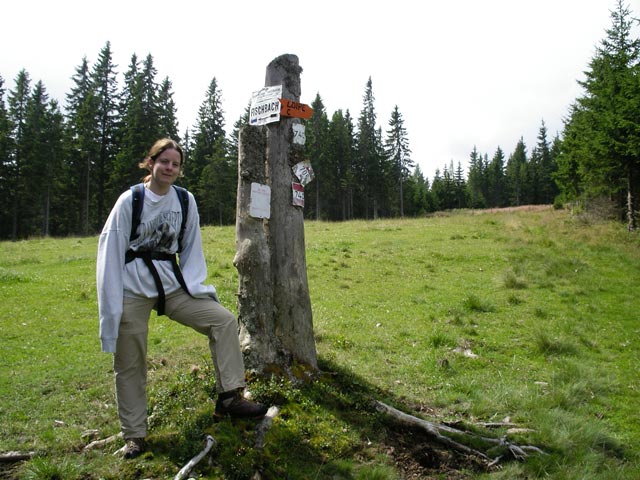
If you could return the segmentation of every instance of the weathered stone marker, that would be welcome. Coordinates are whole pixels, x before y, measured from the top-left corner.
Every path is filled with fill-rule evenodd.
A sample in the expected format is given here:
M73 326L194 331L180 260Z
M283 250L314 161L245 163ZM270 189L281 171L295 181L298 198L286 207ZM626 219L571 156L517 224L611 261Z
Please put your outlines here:
M282 116L279 121L259 126L247 126L239 132L239 147L235 266L239 273L238 312L242 348L247 368L263 373L284 368L287 372L296 363L317 370L317 356L313 332L312 312L307 279L303 215L302 209L292 203L293 166L302 160L303 146L293 142L294 124L298 130L303 120ZM282 85L282 99L299 102L301 93L300 80L301 69L297 56L288 54L277 57L267 66L265 87ZM270 191L269 213L256 217L257 193Z

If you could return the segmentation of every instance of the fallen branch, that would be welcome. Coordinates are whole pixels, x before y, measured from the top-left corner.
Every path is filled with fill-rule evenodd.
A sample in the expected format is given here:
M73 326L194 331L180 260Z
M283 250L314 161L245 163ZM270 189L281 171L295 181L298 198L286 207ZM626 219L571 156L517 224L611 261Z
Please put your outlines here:
M257 425L256 430L256 437L255 448L259 449L263 448L266 434L272 425L274 419L279 413L279 409L275 406L271 406L268 410L265 416L261 422Z
M386 414L406 425L422 428L437 441L456 450L460 451L467 454L475 455L488 462L489 467L495 466L502 458L502 456L492 460L487 455L480 451L473 449L446 436L440 432L444 432L460 436L471 439L478 439L489 444L505 448L512 456L518 460L523 460L528 456L528 452L533 452L541 454L547 454L540 449L534 446L520 446L512 443L503 438L498 439L496 438L486 437L453 428L447 425L434 423L402 412L379 401L375 400L374 405L377 410Z
M191 471L209 452L216 443L215 439L211 435L207 435L205 448L197 455L190 460L177 474L173 480L182 480L186 479Z
M481 452L473 449L455 441L441 434L440 429L452 433L463 433L453 428L440 424L436 424L407 414L376 400L374 404L377 410L392 417L401 423L412 426L417 426L423 429L439 442L456 450L469 454L475 455L489 462L493 461L487 456Z
M255 432L256 441L255 442L255 449L262 449L264 446L265 438L268 431L271 427L273 423L273 419L279 414L279 409L275 406L271 406L268 410L265 416L261 422L257 426ZM262 480L262 474L258 469L251 478L251 480Z
M32 451L28 452L10 451L5 453L0 454L0 463L11 463L31 459L37 453Z
M122 433L120 432L104 439L92 441L84 447L84 452L95 448L101 448L108 444L109 444L122 437Z

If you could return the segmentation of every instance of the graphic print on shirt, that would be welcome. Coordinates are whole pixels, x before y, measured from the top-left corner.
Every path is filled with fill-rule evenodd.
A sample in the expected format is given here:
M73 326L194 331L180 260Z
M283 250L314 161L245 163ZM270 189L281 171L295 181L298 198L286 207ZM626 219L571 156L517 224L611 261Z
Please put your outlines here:
M141 223L139 227L140 236L138 238L136 251L153 251L163 253L175 253L177 246L174 249L174 243L177 243L178 232L180 227L181 213L172 211L161 213L150 221L145 223Z

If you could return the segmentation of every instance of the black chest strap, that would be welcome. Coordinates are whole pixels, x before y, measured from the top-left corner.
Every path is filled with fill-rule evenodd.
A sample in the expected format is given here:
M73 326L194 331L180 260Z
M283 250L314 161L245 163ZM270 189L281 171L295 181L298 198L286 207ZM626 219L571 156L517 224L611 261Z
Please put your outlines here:
M165 303L166 295L158 272L152 260L171 261L174 274L180 285L187 294L191 295L187 287L179 266L177 260L176 254L172 254L148 251L139 251L127 250L125 257L125 263L129 263L136 258L141 258L150 271L156 285L158 293L158 298L156 306L156 311L159 316L165 314Z

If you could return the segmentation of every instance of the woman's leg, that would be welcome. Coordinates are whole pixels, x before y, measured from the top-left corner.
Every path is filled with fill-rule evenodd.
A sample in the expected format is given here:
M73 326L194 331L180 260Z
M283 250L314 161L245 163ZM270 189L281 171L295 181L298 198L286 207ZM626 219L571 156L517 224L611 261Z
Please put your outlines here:
M153 299L135 299L125 297L123 303L123 314L119 328L114 361L115 384L119 418L124 439L137 438L145 438L147 431L147 400L146 389L147 371L146 360L148 325L149 316L155 302Z
M170 318L207 336L216 374L216 389L218 393L239 389L245 387L245 380L244 363L240 347L238 333L238 325L234 315L219 303L211 298L193 298L180 289L167 297L165 311Z

